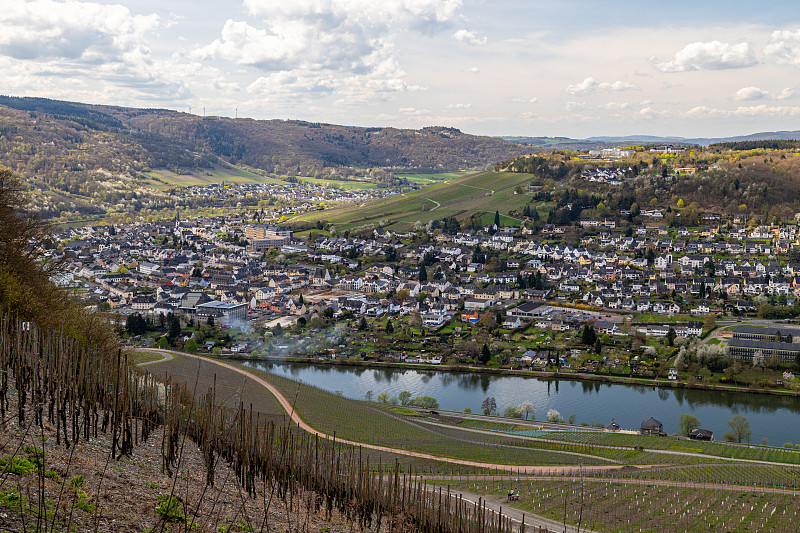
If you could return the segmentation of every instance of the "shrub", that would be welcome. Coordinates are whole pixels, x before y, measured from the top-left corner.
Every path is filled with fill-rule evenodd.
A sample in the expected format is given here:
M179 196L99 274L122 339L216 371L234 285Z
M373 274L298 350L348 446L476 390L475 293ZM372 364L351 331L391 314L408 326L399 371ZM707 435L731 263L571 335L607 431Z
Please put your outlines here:
M439 405L438 401L434 398L429 396L419 396L412 399L409 405L427 409L438 409Z
M167 496L159 495L158 498L159 502L155 508L155 512L166 522L186 522L186 517L182 510L182 506L178 500L171 495Z

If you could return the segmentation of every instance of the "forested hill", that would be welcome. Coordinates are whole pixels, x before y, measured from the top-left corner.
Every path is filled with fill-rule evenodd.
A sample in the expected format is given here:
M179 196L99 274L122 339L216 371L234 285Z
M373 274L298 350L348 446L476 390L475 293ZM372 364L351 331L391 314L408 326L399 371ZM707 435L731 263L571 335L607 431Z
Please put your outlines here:
M408 172L440 172L489 167L496 161L527 152L528 148L497 138L473 136L451 128L431 127L420 130L354 127L296 121L239 119L207 117L161 109L139 109L84 104L36 98L0 97L0 162L18 172L52 182L65 172L102 169L109 172L135 172L158 167L176 168L201 167L221 162L246 165L269 173L307 176L346 168L365 169L378 167Z

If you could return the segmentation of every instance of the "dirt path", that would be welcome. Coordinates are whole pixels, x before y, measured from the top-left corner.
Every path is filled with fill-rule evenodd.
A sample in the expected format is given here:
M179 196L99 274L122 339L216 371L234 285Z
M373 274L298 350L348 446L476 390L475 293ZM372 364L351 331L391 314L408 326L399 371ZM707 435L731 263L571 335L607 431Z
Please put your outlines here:
M570 466L538 466L508 465L478 462L423 453L337 438L337 442L366 448L389 453L442 462L492 470L502 470L513 473L533 475L547 475L551 473L566 475L580 473L580 465ZM246 376L270 391L297 426L312 435L327 439L333 439L331 435L317 430L305 422L285 396L273 385L264 379L252 374L246 370L231 364L195 355L180 353L180 356L197 359L219 366ZM621 465L582 466L584 472L614 470L621 469ZM657 465L629 465L635 469L650 468ZM166 350L151 350L155 351L172 353Z
M440 203L436 201L426 197L421 197L425 200L427 200L436 204L436 206L429 210L431 211L435 210L441 206L441 204Z
M475 481L486 480L488 484L506 481L564 481L601 483L619 485L631 485L662 486L713 490L724 490L746 492L781 494L796 496L800 494L800 489L773 487L753 485L714 483L688 482L654 479L591 477L548 475L501 476L464 475L460 480ZM460 479L455 476L445 476L435 475L431 476L421 475L422 479L445 481L452 481Z
M151 351L157 351L161 354L162 358L158 360L154 361L145 362L137 364L136 366L140 367L157 364L166 362L170 361L174 359L174 355L169 352L163 352L160 350L148 350Z
M493 511L509 518L519 527L524 523L527 531L532 532L537 532L533 527L547 529L548 533L552 532L583 533L593 533L593 531L585 527L578 528L569 524L565 525L556 521L521 511L521 510L510 506L508 502L507 498L497 495L480 495L469 491L450 488L450 494L460 496L463 500L472 504L481 503Z

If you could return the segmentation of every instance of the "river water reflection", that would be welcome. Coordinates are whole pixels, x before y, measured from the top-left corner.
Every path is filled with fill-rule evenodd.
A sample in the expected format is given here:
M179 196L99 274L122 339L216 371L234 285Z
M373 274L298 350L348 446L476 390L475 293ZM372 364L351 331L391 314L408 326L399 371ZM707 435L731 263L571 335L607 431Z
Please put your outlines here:
M648 386L609 384L496 375L386 368L380 369L325 365L252 362L251 366L310 384L331 391L341 390L344 396L363 400L368 390L375 395L385 392L391 397L405 390L415 396L422 395L436 397L442 409L460 411L468 408L479 414L484 397L495 397L500 414L507 407L530 401L534 407L537 419L545 419L549 409L557 409L565 419L575 413L577 423L598 421L607 425L613 418L624 429L638 429L642 421L652 416L661 421L667 434L677 432L678 417L684 413L694 414L705 428L714 431L715 439L722 440L724 432L728 431L727 421L735 414L741 414L749 420L753 434L750 442L758 444L767 436L771 445L780 446L785 442L800 442L800 398L746 393L661 388Z

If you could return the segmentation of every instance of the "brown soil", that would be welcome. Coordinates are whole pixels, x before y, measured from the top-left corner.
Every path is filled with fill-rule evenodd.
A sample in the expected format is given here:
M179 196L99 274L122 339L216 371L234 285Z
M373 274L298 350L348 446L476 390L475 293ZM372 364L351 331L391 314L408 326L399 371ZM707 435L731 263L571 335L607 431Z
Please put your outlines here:
M0 532L48 532L52 531L99 532L176 532L311 531L343 532L352 530L350 524L335 513L328 519L312 510L313 494L295 494L291 507L275 495L270 501L270 488L261 486L253 497L240 489L232 469L218 462L215 468L215 486L206 485L206 467L196 446L191 441L184 441L179 463L171 478L162 472L161 435L157 431L149 440L136 446L131 457L110 458L110 434L85 442L79 442L68 449L56 443L54 426L41 428L29 423L34 417L28 416L26 425L20 426L13 415L0 429ZM176 512L173 520L165 520L165 514L158 512L171 493L174 499ZM8 472L9 460L19 465L18 473ZM38 471L34 463L37 456L45 463Z

